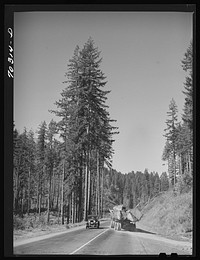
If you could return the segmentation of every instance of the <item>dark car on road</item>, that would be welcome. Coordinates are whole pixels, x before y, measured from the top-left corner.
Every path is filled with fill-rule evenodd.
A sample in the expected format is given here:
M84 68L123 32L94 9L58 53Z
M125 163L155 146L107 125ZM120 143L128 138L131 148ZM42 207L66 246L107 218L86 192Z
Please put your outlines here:
M86 223L86 229L89 228L99 228L100 224L100 222L97 215L88 215L88 219Z

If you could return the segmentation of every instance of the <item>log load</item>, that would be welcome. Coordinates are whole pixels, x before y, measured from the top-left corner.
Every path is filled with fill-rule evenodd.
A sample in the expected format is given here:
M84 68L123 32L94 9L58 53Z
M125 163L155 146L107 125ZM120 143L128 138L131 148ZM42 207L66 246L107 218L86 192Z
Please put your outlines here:
M140 220L142 216L141 212L136 208L132 209L125 209L127 208L123 205L116 205L118 206L114 206L112 210L110 210L111 222L111 228L113 228L116 230L121 230L121 228L131 230L136 230L136 222Z

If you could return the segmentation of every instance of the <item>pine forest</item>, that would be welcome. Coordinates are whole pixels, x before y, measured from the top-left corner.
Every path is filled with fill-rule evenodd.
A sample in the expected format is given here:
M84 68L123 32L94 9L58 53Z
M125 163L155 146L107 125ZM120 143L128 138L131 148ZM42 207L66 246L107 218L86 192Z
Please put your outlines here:
M68 63L60 99L55 102L55 109L49 111L58 121L52 119L49 123L42 121L36 132L32 130L28 131L25 126L23 132L19 133L14 123L13 132L13 215L22 218L27 214L37 214L41 216L45 212L45 224L51 224L51 214L55 215L60 225L85 221L90 214L95 214L101 217L108 215L110 209L115 205L123 204L131 209L137 206L141 209L153 198L159 194L170 189L177 195L192 190L193 182L193 66L193 51L191 42L180 64L187 75L185 81L181 95L185 97L184 108L182 112L182 120L178 123L178 109L174 98L169 103L169 107L166 116L166 129L163 129L163 137L166 141L161 156L163 163L167 163L168 172L148 172L148 165L144 165L144 172L134 171L127 173L122 173L112 168L113 144L115 138L120 132L117 126L117 121L111 118L106 101L111 91L105 90L106 77L101 69L102 57L92 38L88 38L82 49L77 45Z

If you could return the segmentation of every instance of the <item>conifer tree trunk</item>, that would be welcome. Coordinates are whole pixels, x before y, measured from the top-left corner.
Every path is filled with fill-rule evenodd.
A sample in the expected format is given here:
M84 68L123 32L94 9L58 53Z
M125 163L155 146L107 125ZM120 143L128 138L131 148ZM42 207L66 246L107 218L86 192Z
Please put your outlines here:
M50 209L54 208L54 201L55 197L54 199L55 195L55 178L54 169L53 167L52 181L52 185L51 183L52 188L52 192L51 196L52 194L50 204Z
M191 160L191 155L190 150L189 148L188 155L188 166L189 174L191 177L192 173Z
M30 205L30 183L31 171L29 166L29 170L28 181L28 200L27 211L29 215Z
M179 169L179 173L181 177L182 175L182 155L180 153L179 160L179 166L180 168Z
M38 212L39 210L39 216L41 214L41 210L42 198L42 177L40 172L39 174L39 207ZM42 173L44 173L44 165L42 168Z
M87 206L87 213L90 214L90 204L91 206L90 200L91 196L90 198L91 186L91 176L90 161L90 152L89 150L88 163L88 191Z
M70 193L69 198L69 223L71 223L71 210L72 212L71 207L71 203L72 205L71 201L71 197L72 197Z
M176 179L176 160L175 149L173 152L173 156L174 170L174 187L175 189Z
M71 198L72 212L72 225L74 222L74 214L75 216L74 207L74 192L73 190L71 194Z
M51 168L50 171L49 182L48 186L49 184L48 191L48 198L47 213L47 223L49 223L50 219L50 212L51 198Z
M76 203L76 222L80 222L79 219L79 203Z
M85 194L84 199L84 219L86 222L87 218L87 208L88 202L87 204L88 194L88 164L87 151L86 153L86 159L85 174L85 192L84 196Z
M98 168L98 214L100 217L101 213L101 209L100 211L101 206L100 202L101 204L100 195L101 197L100 190L100 179L101 169L100 162L100 158L98 158L99 161L98 166L99 170Z
M70 216L71 220L71 223L73 223L73 216L74 212L72 211L74 211L73 204L73 196L71 191L71 202L70 200L71 204L71 212L70 210L71 218Z
M13 179L14 187L13 201L13 211L17 210L16 209L16 205L15 207L16 203L16 181L15 168L13 170L14 181Z
M171 190L173 187L173 182L174 170L173 157L171 153L168 159L168 169L170 181L169 184Z
M189 166L188 153L186 153L186 169L187 175L189 172Z
M93 186L93 181L94 183L93 178L94 177L91 173L91 178L89 179L91 179L90 183L91 181L90 186L90 211L92 212L94 205L94 198L93 189L94 191Z
M99 198L99 174L100 176L99 171L100 170L99 163L99 153L97 149L97 179L96 194L96 211L98 216L100 212L99 211L99 201L100 203Z
M60 203L61 211L61 224L64 225L64 214L63 210L64 200L64 182L65 168L65 163L63 163L63 169L61 179L61 205Z
M77 221L77 198L76 200L77 195L75 191L74 193L74 223L78 222Z
M43 187L43 182L42 178L44 173L44 171L42 171L41 181L40 188L41 188L40 193L40 212L41 214L41 210L43 205L43 194L44 188L43 190L44 185Z
M57 200L57 206L56 204L57 211L58 223L60 223L60 202L59 204L60 200L60 185L61 187L60 182L60 175L58 175L58 185Z
M41 213L41 194L39 192L39 209L38 212L40 216Z
M40 175L42 174L39 174L39 180L38 195L38 212L40 216L41 210L41 187L42 189L41 184L41 176Z
M79 167L80 178L79 183L79 195L78 208L78 212L77 210L78 214L78 221L80 222L82 219L82 167Z
M69 197L68 195L67 202L67 224L69 224Z
M13 206L15 211L18 211L18 203L19 205L18 201L19 199L18 198L19 180L18 173L18 169L16 172L15 184L16 182L15 186L14 199L14 206Z
M76 204L76 193L74 190L73 195L73 204L74 210L73 208L74 213L73 216L74 214L73 219L73 223L76 223L76 207L77 209Z
M21 214L23 218L24 205L25 195L25 190L24 186L22 190L22 194L21 207Z
M37 196L36 194L37 198L36 206L36 210L38 213L39 205L39 181L37 184Z
M95 199L95 205L96 211L96 215L98 215L98 188L97 190L98 185L97 182L98 182L96 178L96 186Z
M104 191L103 193L104 185L104 168L102 168L101 175L101 217L103 217L103 197Z
M58 181L58 189L56 203L56 207L58 213L59 210L59 193L60 185Z
M47 209L47 224L49 224L50 218L50 181L49 183L48 192L48 196Z

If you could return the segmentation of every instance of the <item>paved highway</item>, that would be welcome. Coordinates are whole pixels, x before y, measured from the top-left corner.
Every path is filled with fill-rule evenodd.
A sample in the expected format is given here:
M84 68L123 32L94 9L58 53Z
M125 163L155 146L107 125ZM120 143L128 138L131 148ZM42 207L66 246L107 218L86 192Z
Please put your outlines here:
M136 232L132 232L121 230L120 232L110 228L110 221L106 221L101 223L100 229L85 229L85 227L81 227L69 230L63 233L52 236L38 241L28 242L22 244L14 247L14 255L53 255L55 254L60 255L78 255L76 254L85 255L158 255L165 252L168 256L172 253L176 253L179 255L187 255L191 254L188 248L188 243L184 242L176 242L138 228L140 224L138 224Z

